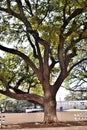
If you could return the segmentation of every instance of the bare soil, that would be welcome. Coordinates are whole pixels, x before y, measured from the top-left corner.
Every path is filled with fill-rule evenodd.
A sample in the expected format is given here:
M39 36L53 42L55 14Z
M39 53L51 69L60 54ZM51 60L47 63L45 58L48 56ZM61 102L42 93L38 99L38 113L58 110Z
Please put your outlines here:
M3 125L1 126L3 130L4 128L7 129L14 129L15 128L16 129L21 128L19 129L26 128L42 128L55 127L65 127L78 126L87 126L87 121L77 121L79 122L75 121L71 121L73 122L62 122L54 123L46 124L39 122L23 123L19 124L15 124Z

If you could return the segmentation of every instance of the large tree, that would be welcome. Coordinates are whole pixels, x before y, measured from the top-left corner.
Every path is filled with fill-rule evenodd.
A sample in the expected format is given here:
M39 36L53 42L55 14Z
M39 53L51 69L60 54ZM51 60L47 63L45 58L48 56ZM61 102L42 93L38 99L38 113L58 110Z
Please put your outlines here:
M0 79L4 87L1 87L0 92L1 93L10 97L17 99L27 100L42 105L44 108L44 122L48 123L49 122L57 122L56 107L56 101L55 97L58 90L73 68L77 65L83 61L87 60L86 54L87 30L87 0L73 0L75 1L67 0L12 0L0 0L0 20L1 18L0 25L0 40L4 42L0 42L0 50L6 52L11 53L18 56L21 61L20 65L25 62L28 68L26 72L29 73L30 69L37 78L39 83L39 88L41 84L44 93L42 96L34 93L29 92L30 88L28 91L24 91L21 86L23 81L29 82L31 80L26 80L26 76L19 78L13 83L13 75L9 74L6 76L2 73L3 65L1 66ZM16 64L20 62L15 60ZM14 74L16 70L14 66ZM26 67L23 68L26 70ZM4 68L6 67L8 66L4 66ZM5 41L7 44L6 46Z

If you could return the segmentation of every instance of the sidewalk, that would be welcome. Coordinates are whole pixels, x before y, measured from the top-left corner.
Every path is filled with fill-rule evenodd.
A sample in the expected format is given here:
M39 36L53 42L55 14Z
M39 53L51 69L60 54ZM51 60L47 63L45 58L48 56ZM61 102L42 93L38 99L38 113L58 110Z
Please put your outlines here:
M38 112L40 113L4 113L0 114L0 116L5 117L4 120L5 120L5 124L16 124L30 122L43 122L44 117L44 113L42 112ZM81 118L81 120L87 120L86 117L87 119L86 115L87 117L87 111L73 111L71 112L57 112L58 120L61 121L73 121L77 120L76 117L78 117L79 114L79 119L81 115L85 117Z

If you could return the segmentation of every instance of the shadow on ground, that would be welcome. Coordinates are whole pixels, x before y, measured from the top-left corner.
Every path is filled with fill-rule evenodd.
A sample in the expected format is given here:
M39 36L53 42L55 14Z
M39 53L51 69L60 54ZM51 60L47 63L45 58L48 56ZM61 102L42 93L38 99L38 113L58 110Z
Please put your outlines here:
M75 121L70 122L72 121L68 122L70 121L66 122L60 122L56 123L46 124L39 122L38 122L34 123L36 122L28 123L14 124L9 124L5 125L7 124L1 126L2 129L18 129L31 128L43 128L56 127L66 127L79 126L87 126L87 121L77 121L79 122Z

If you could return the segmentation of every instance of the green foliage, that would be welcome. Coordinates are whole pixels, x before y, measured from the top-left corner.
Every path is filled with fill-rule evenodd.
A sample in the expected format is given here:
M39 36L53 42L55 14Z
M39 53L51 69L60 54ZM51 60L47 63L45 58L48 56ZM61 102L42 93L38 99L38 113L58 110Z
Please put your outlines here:
M75 91L77 92L73 91L69 91L71 92L67 95L66 95L65 99L66 101L70 101L83 100L87 100L87 93L85 92Z
M21 87L22 91L26 91L28 92L30 88L31 88L30 92L32 89L32 93L36 93L40 95L43 95L43 91L41 85L39 83L38 78L36 78L34 72L30 69L29 69L27 65L21 58L16 55L8 54L9 53L5 54L1 59L0 57L0 66L1 72L0 70L0 75L4 75L3 76L9 83L11 85L14 87L17 85L18 81L22 78L24 78L24 79L21 83L19 87ZM0 84L3 90L4 89L6 88L4 87L3 87L2 83L0 80ZM23 51L22 48L21 51ZM38 86L40 87L37 87Z
M86 61L84 62L83 63L78 65L78 66L74 68L70 74L66 79L64 83L64 86L67 90L74 91L78 92L78 90L80 94L82 91L84 95L87 89L86 83L87 81L87 67L86 66L87 62Z
M44 95L42 88L43 87L39 84L38 84L36 85L34 86L36 87L31 87L30 92L31 92L40 96ZM34 83L35 85L35 82Z
M6 96L1 94L0 95L0 102L2 102L2 100L6 99Z
M3 103L3 111L6 112L25 112L26 108L28 107L32 107L33 105L33 104L27 101L23 100L16 100L8 97L4 97L6 98L1 99L0 103L0 107Z

